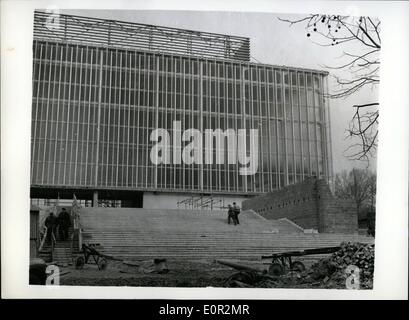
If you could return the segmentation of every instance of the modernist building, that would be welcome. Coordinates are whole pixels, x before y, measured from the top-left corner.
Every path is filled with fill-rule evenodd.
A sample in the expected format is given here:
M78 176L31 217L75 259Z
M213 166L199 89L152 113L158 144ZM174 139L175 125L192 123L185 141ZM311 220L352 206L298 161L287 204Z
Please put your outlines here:
M66 15L60 15L57 20L50 20L48 14L36 11L34 20L32 126L31 155L31 198L72 198L72 192L79 197L122 200L123 205L152 207L164 202L171 207L194 195L202 200L205 196L238 198L268 192L313 176L330 180L332 173L328 103L325 97L327 86L327 72L250 62L249 38L139 24ZM151 158L152 149L157 142L151 139L152 131L158 128L166 129L171 139L191 128L204 132L208 129L235 130L246 129L247 146L251 145L249 135L250 129L258 129L257 173L249 175L241 175L238 161L222 163L216 162L216 142L212 147L212 163L188 163L174 160L177 151L189 142L169 144L171 159L156 165Z

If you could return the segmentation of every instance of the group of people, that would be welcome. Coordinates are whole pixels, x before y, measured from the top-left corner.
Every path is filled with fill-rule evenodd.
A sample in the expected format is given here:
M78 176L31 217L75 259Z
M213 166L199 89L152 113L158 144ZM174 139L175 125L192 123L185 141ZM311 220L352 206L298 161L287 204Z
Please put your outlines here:
M239 221L238 216L240 213L240 207L234 202L233 201L233 205L228 204L228 225L232 221L234 225L240 224Z
M59 239L63 241L67 240L68 238L69 227L71 226L71 219L70 215L64 207L62 209L58 216L56 217L53 212L50 212L49 216L45 219L45 223L44 223L47 228L47 232L46 239L47 243L51 243L52 236L56 237L58 232Z

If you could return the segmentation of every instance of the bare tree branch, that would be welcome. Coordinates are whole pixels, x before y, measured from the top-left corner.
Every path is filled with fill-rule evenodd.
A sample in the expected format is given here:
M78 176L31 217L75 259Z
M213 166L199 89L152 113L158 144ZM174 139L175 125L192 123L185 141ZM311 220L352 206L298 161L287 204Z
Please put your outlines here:
M348 60L336 66L323 66L326 68L337 72L350 74L348 78L338 75L333 75L337 86L326 96L331 99L344 99L356 93L366 86L375 87L379 84L379 52L381 48L380 20L368 17L354 17L335 15L327 15L313 14L294 20L278 18L291 26L298 24L305 25L307 36L314 43L323 47L344 45L342 58ZM369 102L351 106L356 109L346 133L352 144L345 150L351 159L366 160L373 156L377 146L377 128L379 116L378 112L379 102ZM358 43L362 49L360 53L351 52L347 47L348 43ZM321 44L316 39L325 40ZM357 137L359 142L355 141Z

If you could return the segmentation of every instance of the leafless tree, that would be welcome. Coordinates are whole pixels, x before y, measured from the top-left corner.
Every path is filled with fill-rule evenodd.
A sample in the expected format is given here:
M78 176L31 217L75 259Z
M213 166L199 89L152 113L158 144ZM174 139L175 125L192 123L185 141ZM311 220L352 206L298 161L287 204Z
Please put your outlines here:
M338 74L334 76L337 85L334 91L329 94L330 99L344 99L356 93L364 87L376 88L379 83L379 53L381 48L380 21L375 18L312 14L295 20L279 19L291 25L300 24L305 25L306 35L315 43L323 47L332 46L343 46L343 62L336 66L325 66ZM347 136L353 140L352 145L346 150L348 155L351 159L366 160L374 155L377 146L378 126L378 113L379 101L368 101L361 104L353 105L354 113L347 130ZM359 43L359 53L352 52L349 43ZM358 138L358 144L354 138Z
M373 209L375 206L376 184L376 175L367 169L359 169L355 168L348 172L345 170L335 176L335 195L339 198L350 199L354 200L358 215L363 207L369 207Z

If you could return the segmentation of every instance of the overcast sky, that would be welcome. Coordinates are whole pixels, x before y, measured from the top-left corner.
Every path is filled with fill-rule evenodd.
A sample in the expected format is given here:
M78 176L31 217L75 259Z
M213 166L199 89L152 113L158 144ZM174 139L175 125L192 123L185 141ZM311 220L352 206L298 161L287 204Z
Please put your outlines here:
M298 16L277 15L266 13L217 12L201 11L157 11L89 10L64 10L63 13L118 20L151 24L170 27L175 27L207 32L212 32L249 37L250 43L251 61L270 64L326 70L324 66L338 66L342 61L340 57L346 48L343 46L323 47L313 43L306 35L304 25L295 25L291 27L287 24L278 20L278 17L294 19ZM332 135L332 140L334 171L336 173L344 169L350 169L354 167L366 167L368 163L359 161L352 161L347 158L344 151L351 144L351 140L345 140L345 131L353 114L352 105L362 103L377 101L378 93L376 88L368 88L345 100L330 100ZM350 52L359 53L361 46L351 46L347 48ZM376 160L372 159L369 164L371 169L375 170ZM333 85L330 77L330 92ZM335 11L327 14L337 14ZM328 70L333 74L333 70Z

